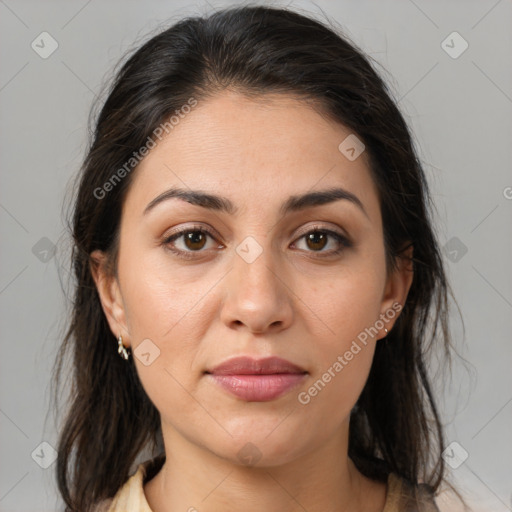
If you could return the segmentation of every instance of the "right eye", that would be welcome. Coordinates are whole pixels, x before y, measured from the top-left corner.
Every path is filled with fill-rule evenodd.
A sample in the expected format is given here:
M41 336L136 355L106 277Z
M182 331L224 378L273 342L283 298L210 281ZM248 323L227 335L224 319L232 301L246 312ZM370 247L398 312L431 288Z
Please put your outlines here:
M166 237L163 243L173 252L179 256L185 258L195 257L190 253L206 252L203 250L207 244L208 238L209 236L212 240L216 240L211 232L200 226L193 226L195 227L185 228L180 230ZM177 246L181 244L181 248Z

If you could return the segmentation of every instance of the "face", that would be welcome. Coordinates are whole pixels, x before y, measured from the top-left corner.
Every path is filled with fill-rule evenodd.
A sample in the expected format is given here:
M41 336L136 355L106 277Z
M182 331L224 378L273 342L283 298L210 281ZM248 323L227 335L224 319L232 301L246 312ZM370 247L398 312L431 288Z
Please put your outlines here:
M161 416L164 440L196 446L235 462L241 459L239 452L249 442L268 465L281 464L316 449L347 429L349 414L363 388L370 369L376 343L391 329L398 315L396 303L403 304L412 279L411 272L400 270L387 276L379 200L364 151L356 160L337 149L351 131L325 118L303 102L282 95L265 96L255 102L233 92L225 92L194 107L157 146L152 149L137 168L122 210L117 278L110 279L100 271L94 275L112 332L130 346L141 382ZM220 364L238 355L260 360L274 355L296 365L301 371L290 376L280 366L273 376L226 377L209 373ZM221 202L187 200L165 193L175 188L223 197ZM342 190L326 200L290 200L304 195L331 189ZM231 208L211 208L228 202Z

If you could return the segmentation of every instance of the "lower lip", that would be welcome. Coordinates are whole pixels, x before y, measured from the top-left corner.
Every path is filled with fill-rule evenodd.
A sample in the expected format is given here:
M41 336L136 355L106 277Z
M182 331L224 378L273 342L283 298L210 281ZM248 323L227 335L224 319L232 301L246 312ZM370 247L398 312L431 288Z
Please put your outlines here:
M289 391L296 386L305 378L306 374L297 374L292 374L247 375L219 375L209 374L215 381L218 384L226 390L239 398L248 401L258 401L256 402L269 401L275 399Z

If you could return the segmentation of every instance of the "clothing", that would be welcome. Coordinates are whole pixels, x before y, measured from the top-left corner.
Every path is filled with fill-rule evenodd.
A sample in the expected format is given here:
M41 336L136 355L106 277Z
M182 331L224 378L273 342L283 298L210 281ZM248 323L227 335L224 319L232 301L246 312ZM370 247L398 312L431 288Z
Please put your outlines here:
M395 473L389 473L387 483L387 494L384 508L381 512L440 512L427 486L421 484L414 487ZM123 485L113 498L105 501L98 507L97 512L152 512L146 499L143 488L147 474L153 474L154 458L139 465L135 473Z

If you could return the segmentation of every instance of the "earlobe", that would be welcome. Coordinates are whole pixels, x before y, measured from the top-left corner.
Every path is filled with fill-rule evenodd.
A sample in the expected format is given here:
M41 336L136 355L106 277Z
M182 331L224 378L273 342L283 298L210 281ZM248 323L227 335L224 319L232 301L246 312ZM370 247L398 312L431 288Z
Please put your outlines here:
M124 306L121 295L118 280L107 267L107 255L101 251L97 250L90 254L90 270L98 292L103 310L109 324L111 330L116 339L121 335L125 341L124 346L129 347L129 339L125 316Z

